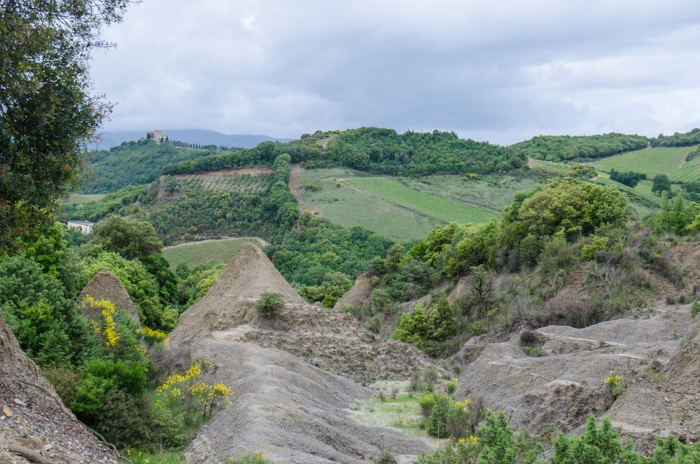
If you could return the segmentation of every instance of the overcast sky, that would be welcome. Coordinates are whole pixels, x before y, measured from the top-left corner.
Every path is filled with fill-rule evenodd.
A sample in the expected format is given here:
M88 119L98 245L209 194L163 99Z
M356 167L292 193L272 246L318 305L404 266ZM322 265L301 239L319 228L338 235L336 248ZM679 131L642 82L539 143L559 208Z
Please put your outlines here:
M104 131L205 128L229 134L256 134L298 138L302 133L365 126L389 127L401 131L453 130L461 136L505 145L543 134L591 134L615 131L653 136L700 127L700 3L696 0L633 1L445 0L336 0L332 1L298 0L146 0L129 8L123 23L107 28L103 37L118 44L116 49L95 53L91 72L96 89L117 105Z

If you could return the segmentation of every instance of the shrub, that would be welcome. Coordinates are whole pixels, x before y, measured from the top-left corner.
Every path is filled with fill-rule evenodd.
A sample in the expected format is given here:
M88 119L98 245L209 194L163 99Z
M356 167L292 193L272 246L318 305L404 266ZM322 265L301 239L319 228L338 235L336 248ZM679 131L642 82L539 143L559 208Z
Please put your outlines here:
M367 320L363 325L364 328L369 331L378 334L381 330L381 321L378 316L375 315Z
M593 237L592 241L590 244L583 246L581 252L581 256L583 260L588 261L592 259L596 256L596 252L607 249L608 237Z
M530 234L520 241L520 260L521 264L525 264L526 266L533 267L538 263L542 250L542 240L535 236Z
M572 246L564 239L560 238L547 242L542 252L541 259L540 268L545 275L550 276L570 267L576 262L575 254Z
M263 452L259 452L254 455L250 455L245 457L236 459L232 458L228 459L225 464L273 464L272 461L268 460Z
M42 375L50 382L65 405L70 405L75 398L77 389L82 385L82 378L78 373L68 368L59 367L57 368L49 368L42 371Z
M614 398L615 398L624 392L625 387L624 376L619 376L615 375L615 370L610 371L609 376L605 380L606 384L610 390Z
M694 302L693 303L690 312L692 318L695 318L698 313L699 311L700 313L700 302L696 301Z
M397 464L397 461L394 455L388 451L384 450L373 460L373 464Z
M283 302L284 295L280 293L270 292L263 292L258 300L254 304L255 308L262 317L269 318L275 317L280 308L284 305L284 300Z

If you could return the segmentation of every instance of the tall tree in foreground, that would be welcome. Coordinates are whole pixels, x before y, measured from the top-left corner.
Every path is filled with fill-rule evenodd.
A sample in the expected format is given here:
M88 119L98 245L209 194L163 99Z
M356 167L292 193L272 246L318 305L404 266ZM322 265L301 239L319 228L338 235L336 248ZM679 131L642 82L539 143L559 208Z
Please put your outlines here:
M59 199L74 190L83 173L87 143L112 107L100 97L91 93L91 82L87 73L89 56L93 49L108 46L98 38L101 27L121 20L129 0L0 0L0 257L17 248L16 237L32 231L51 216Z

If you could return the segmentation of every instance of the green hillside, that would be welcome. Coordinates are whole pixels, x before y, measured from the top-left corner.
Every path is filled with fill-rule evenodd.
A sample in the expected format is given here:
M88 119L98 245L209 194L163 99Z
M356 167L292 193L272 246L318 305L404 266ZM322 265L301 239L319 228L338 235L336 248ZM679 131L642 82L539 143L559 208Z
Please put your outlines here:
M390 178L382 177L373 177L361 178L345 179L343 182L353 185L374 195L378 196L398 205L448 222L474 223L488 222L491 218L499 217L498 213L477 208L467 204L412 189Z
M163 167L163 174L177 175L238 168L260 164L269 165L280 154L290 154L293 163L302 163L309 167L343 166L366 172L385 175L423 176L440 172L453 174L507 172L526 167L524 156L497 145L460 138L453 132L436 131L424 133L408 131L400 135L395 130L370 127L356 129L305 134L298 140L287 143L264 142L254 148L235 153L208 156Z
M700 159L697 158L689 162L685 162L687 155L692 151L694 147L661 147L634 151L596 161L588 164L598 171L608 172L612 169L623 171L636 171L646 174L649 179L658 174L668 174L673 181L682 181L686 182L698 179L700 175Z
M157 143L151 139L135 142L125 142L118 146L96 152L92 157L90 167L93 172L91 179L82 186L83 193L97 193L112 192L130 185L136 186L150 183L160 176L162 168L166 165L195 159L210 155L217 152L207 149L177 148L169 143Z

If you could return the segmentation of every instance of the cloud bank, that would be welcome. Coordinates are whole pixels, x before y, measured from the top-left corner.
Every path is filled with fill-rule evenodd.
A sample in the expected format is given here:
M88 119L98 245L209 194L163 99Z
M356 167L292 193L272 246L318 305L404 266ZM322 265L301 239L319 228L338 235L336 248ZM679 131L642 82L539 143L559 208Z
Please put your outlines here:
M614 131L652 136L700 127L700 4L696 1L522 1L504 0L495 2L438 0L431 2L380 0L333 1L299 0L218 1L146 0L130 8L123 23L105 30L105 38L118 44L117 48L95 54L91 72L96 89L117 105L104 130L141 130L156 128L200 128L223 132L298 138L302 133L374 125L401 131L453 130L463 137L508 144L543 134L590 134Z

